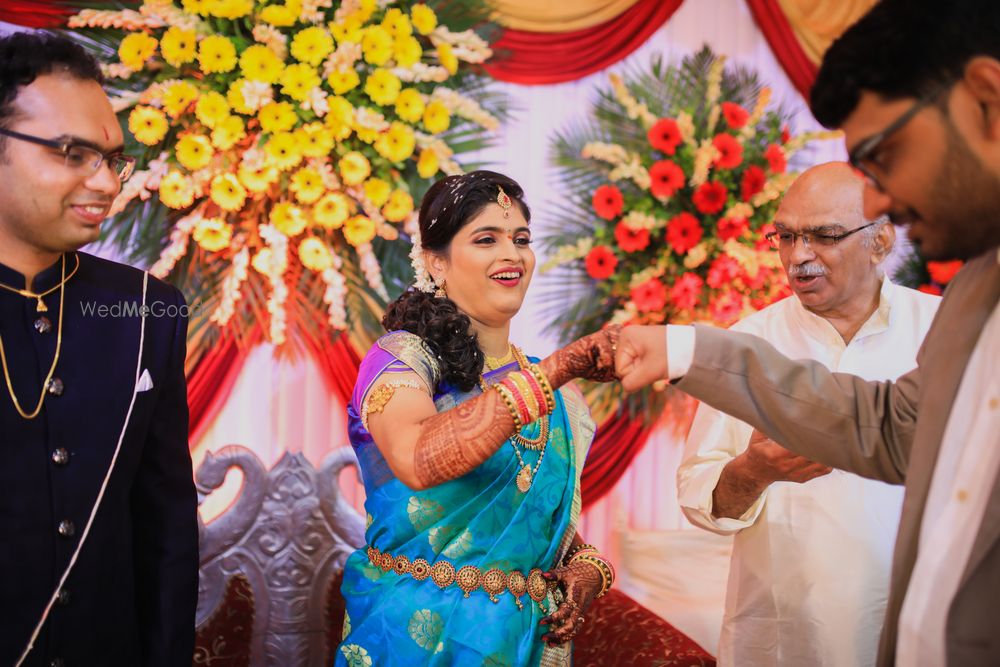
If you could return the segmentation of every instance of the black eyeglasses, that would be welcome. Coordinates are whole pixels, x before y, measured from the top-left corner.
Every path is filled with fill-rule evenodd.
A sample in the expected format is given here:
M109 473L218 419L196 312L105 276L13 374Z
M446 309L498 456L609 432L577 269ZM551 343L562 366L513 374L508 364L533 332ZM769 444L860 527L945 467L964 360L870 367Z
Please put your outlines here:
M882 131L875 134L862 141L849 153L848 162L854 167L861 172L871 185L879 190L884 191L880 178L874 171L872 157L884 141L905 126L918 112L933 102L944 92L950 88L953 82L949 80L936 87L929 93L922 97L909 109Z
M789 249L794 247L797 238L802 238L804 245L811 247L828 247L836 245L843 240L860 231L877 224L877 222L871 222L841 234L825 234L807 231L801 232L795 232L788 230L777 230L767 233L764 237L774 249Z
M134 171L135 163L135 158L119 153L107 155L95 148L78 143L71 140L51 140L6 129L0 127L0 134L9 137L55 149L63 155L66 166L70 168L84 173L88 178L98 172L105 160L118 179L122 183L128 180Z

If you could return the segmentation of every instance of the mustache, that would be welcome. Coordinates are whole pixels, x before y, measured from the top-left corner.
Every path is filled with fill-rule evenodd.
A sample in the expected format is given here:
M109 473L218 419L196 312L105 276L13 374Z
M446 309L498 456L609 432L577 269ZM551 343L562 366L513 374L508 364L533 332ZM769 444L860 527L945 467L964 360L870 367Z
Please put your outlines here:
M808 264L804 264L794 265L789 268L788 273L789 277L792 278L802 276L821 276L826 275L827 272L825 268L817 264L806 263Z

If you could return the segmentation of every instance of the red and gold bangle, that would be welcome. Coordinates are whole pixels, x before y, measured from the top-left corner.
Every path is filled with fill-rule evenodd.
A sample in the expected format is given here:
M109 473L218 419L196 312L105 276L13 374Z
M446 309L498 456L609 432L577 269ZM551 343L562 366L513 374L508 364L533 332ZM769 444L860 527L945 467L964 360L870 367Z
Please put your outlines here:
M585 543L581 543L569 549L563 558L563 563L567 564L571 563L574 557L579 554L586 553L592 553L599 554L599 551L597 547L593 545Z
M550 414L551 411L543 389L537 377L529 369L524 372L525 380L536 402L539 406L540 416Z
M519 431L523 426L513 393L506 385L499 383L492 386L501 397L512 417L514 422L515 432Z
M531 422L535 421L542 413L544 403L540 403L535 395L532 391L526 376L530 377L530 373L519 372L512 373L507 376L517 388L522 397L526 402Z
M519 412L519 423L524 426L532 421L525 399L516 385L508 376L497 385L507 388L511 395Z
M581 553L573 557L570 562L583 562L591 565L597 569L600 573L602 578L602 587L596 598L603 597L614 583L615 577L615 573L611 564L602 557L586 553Z
M555 409L555 405L554 392L552 387L544 373L537 364L529 364L528 369L538 381L544 394L548 408L548 413L551 414Z

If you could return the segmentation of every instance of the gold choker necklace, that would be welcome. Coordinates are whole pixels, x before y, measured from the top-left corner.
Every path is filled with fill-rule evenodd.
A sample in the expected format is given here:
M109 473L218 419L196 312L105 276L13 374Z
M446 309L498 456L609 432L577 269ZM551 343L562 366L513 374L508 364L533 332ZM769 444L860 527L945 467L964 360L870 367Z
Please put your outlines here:
M21 289L15 288L0 282L0 288L16 293L27 298L33 298L37 300L36 311L40 313L47 312L48 308L43 302L42 298L62 287L66 282L73 277L79 268L80 264L79 256L75 254L76 263L72 271L67 276L65 272L65 253L62 258L63 260L63 272L61 281L56 285L49 289L39 293L26 289Z
M64 289L60 289L59 306L59 314L57 330L57 342L53 360L45 380L42 384L41 394L35 409L30 413L25 412L20 405L13 388L11 375L8 366L2 336L0 336L0 360L7 388L16 410L21 417L28 420L34 419L40 412L43 405L50 382L52 378L59 358L61 347L63 318L64 312ZM64 254L62 260L62 278L60 282L54 289L63 288L66 282L71 275L66 277L66 260ZM49 290L43 294L36 295L31 292L30 296L39 299L39 303L44 307L40 298L53 290ZM77 257L77 269L79 266L79 258Z
M484 354L486 368L491 371L498 369L510 363L514 360L514 354L513 347L508 343L507 351L502 357L493 357Z

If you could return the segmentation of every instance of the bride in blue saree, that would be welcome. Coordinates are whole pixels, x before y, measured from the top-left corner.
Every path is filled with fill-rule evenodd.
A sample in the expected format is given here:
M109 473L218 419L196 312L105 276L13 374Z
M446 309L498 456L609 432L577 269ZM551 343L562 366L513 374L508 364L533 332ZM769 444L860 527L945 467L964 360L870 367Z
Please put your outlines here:
M529 211L517 182L494 172L480 171L438 180L424 196L414 243L415 285L389 306L383 323L389 332L377 341L363 361L348 412L351 443L357 454L366 492L367 546L348 557L344 571L345 624L335 664L356 667L392 665L569 665L570 640L584 621L589 603L609 589L614 575L610 564L575 532L581 508L580 475L595 427L580 393L564 384L572 379L613 380L616 328L582 338L541 361L527 357L508 341L510 319L519 309L536 263L530 247Z

